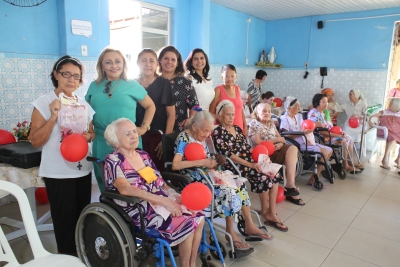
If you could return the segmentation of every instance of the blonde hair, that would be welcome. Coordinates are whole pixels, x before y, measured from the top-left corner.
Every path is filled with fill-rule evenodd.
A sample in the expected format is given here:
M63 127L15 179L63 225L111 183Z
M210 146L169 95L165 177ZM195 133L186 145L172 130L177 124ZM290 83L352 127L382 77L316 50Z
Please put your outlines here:
M104 58L105 54L110 52L114 52L118 53L121 57L123 61L123 70L120 77L121 79L125 80L129 79L127 77L128 68L127 70L127 63L125 58L121 51L110 47L106 47L102 52L99 57L96 66L96 70L98 75L96 79L95 80L96 84L100 84L102 80L106 78L106 76L101 66Z

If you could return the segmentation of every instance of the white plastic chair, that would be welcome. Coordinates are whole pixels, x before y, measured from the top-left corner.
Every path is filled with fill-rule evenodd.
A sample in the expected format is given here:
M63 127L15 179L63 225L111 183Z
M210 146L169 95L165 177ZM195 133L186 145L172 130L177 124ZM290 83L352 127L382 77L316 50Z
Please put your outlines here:
M49 267L86 267L78 258L72 256L57 254L52 254L45 250L39 237L27 197L24 191L18 186L12 183L5 181L0 181L0 189L10 192L11 194L15 196L19 204L22 218L34 257L34 259L24 264L20 264L17 260L13 252L1 227L0 236L0 262L7 262L6 267L14 267L18 266L31 267L40 267L44 266Z
M382 141L386 142L387 140L388 135L388 131L386 127L377 125L379 123L379 119L378 117L374 117L370 119L372 123L376 124L371 128L376 128L378 134L378 130L383 130L384 134L383 137L379 137L377 133L376 137L370 157L369 162L371 162L375 152L377 151L377 146L378 142ZM381 155L381 146L379 143L379 155Z

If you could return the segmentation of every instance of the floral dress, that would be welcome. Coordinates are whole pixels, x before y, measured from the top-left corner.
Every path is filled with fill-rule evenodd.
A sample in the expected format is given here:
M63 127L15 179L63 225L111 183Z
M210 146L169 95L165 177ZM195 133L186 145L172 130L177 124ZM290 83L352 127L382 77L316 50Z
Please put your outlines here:
M321 122L323 127L329 129L333 127L333 125L331 121L326 121L323 113L319 112L316 108L312 108L314 109L310 110L307 117L311 120L315 122ZM352 142L352 138L349 135L345 133L343 137L331 137L331 142L332 144L341 145L345 143L348 147Z
M213 139L217 152L222 154L229 158L233 155L235 155L246 161L254 163L251 152L250 153L251 146L247 143L246 138L243 134L239 126L234 125L235 133L236 137L231 134L226 128L221 125L213 130ZM257 193L261 193L265 192L273 187L273 184L278 183L280 179L274 177L270 177L263 173L257 172L256 170L240 164L236 164L242 176L248 179L251 186L251 191ZM235 172L235 169L227 162L223 167L232 171Z
M151 183L147 183L129 163L122 154L117 151L108 155L105 161L105 167L104 171L106 188L110 190L117 191L114 183L117 178L125 177L132 186L150 193L161 196L168 197L164 187L164 181L150 157L145 151L137 150L145 165L154 169L157 179ZM173 217L169 216L166 220L155 212L153 208L148 202L143 200L139 204L143 211L145 228L156 229L167 242L172 246L179 244L186 239L188 235L192 234L201 221L204 215L201 211L195 214L185 213L178 217ZM132 219L137 226L140 226L140 219L138 210L136 205L120 201L115 201Z
M231 187L220 185L214 185L214 189L215 207L220 217L233 216L240 210L242 206L250 206L250 199L244 182L241 187L237 189ZM187 145L192 142L196 142L200 143L193 138L189 136L186 132L181 132L178 136L175 143L175 154L181 155L183 160L185 161L184 151ZM201 182L208 185L206 180L201 174L199 170L200 169L208 176L208 169L204 167L201 167L197 169L190 168L186 169L179 170L181 174L189 176L196 182ZM211 157L208 147L205 143L201 143L206 150L207 158ZM210 213L209 209L205 210L206 214Z
M200 105L199 104L196 93L191 80L181 76L177 76L170 80L172 88L173 94L174 94L176 103L175 102L176 119L173 130L173 132L180 132L184 130L183 122L188 118L188 110L192 110L194 106Z

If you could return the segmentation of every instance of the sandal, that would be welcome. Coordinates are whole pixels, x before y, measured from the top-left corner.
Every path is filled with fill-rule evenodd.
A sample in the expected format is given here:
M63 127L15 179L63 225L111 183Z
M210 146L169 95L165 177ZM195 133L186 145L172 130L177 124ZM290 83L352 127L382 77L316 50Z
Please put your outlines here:
M287 197L292 196L298 196L300 193L297 188L287 188L285 187L284 195Z
M243 240L238 240L234 241L233 239L232 243L233 241L233 246L235 250L240 250L245 251L251 249L250 245L248 243L244 243ZM249 245L247 246L249 247L238 247L237 244ZM231 246L230 242L227 242L226 245L227 247L231 247Z
M287 196L286 199L287 200L293 203L294 204L302 206L306 205L305 204L305 203L301 198L297 199L295 199L291 196ZM300 203L303 202L302 204Z
M284 225L283 224L283 223L279 221L277 222L268 220L267 218L266 221L264 223L265 225L270 226L278 230L283 232L287 232L288 231L288 227ZM283 226L284 227L279 227L279 225Z

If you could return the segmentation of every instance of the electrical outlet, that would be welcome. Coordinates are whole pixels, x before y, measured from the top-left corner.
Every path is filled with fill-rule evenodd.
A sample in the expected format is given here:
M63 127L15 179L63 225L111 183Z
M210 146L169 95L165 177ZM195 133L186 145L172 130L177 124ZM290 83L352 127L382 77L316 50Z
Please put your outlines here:
M308 62L304 62L306 63L304 64L307 69L308 66Z

